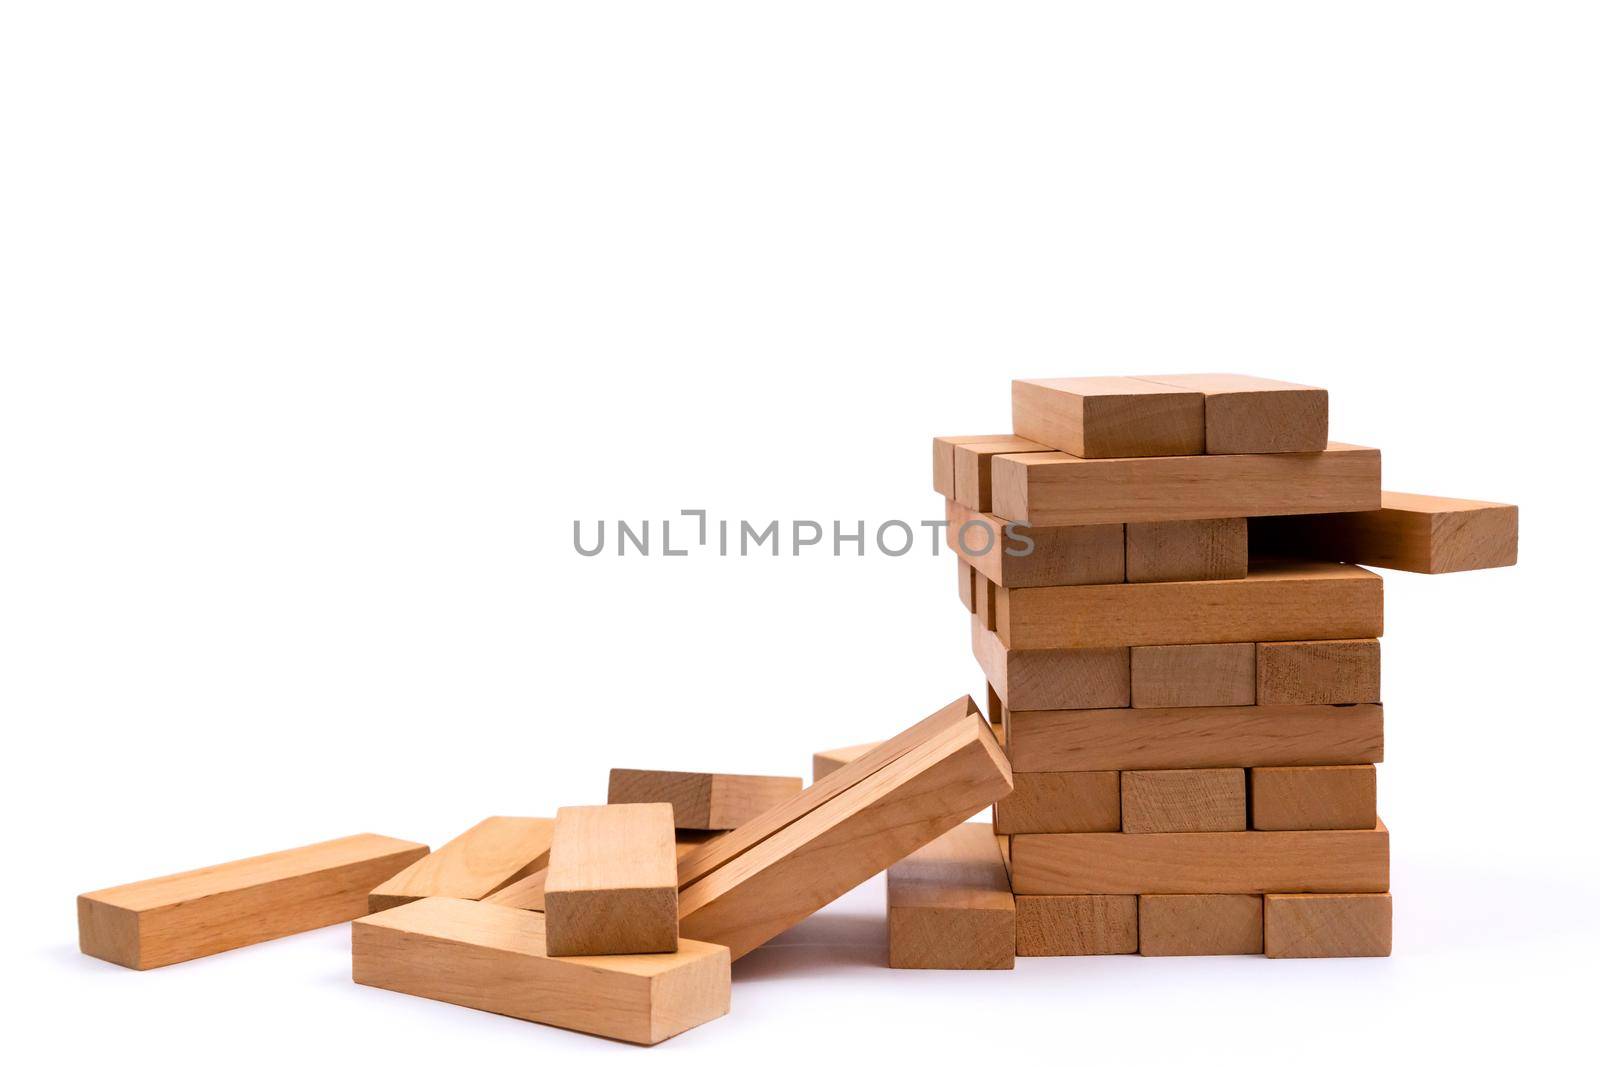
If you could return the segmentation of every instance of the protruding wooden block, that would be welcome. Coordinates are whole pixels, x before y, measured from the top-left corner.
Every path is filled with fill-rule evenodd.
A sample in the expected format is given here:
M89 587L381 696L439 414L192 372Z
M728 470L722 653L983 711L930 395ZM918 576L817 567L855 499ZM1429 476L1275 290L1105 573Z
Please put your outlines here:
M83 894L77 898L80 952L140 971L169 965L342 922L367 913L367 892L429 851L425 845L372 834L362 834Z
M1121 797L1118 771L1088 771L1080 772L1013 773L1014 790L995 805L995 831L1002 834L1028 833L1115 832L1121 828Z
M848 763L864 755L877 746L879 742L874 742L815 753L812 758L813 782L817 781Z
M1242 706L1256 704L1256 644L1247 643L1142 646L1131 649L1131 706L1145 708L1168 707Z
M1376 639L1276 642L1264 642L1257 645L1257 701L1263 704L1329 704L1374 703L1380 701L1380 644Z
M543 868L511 883L505 887L485 897L486 901L510 907L543 912L545 908L545 887L548 868ZM675 856L680 862L690 853L723 835L726 831L677 830L675 836Z
M1377 824L1375 767L1370 764L1340 766L1260 767L1250 769L1251 828L1264 831L1368 829Z
M1095 458L1194 455L1205 451L1205 397L1198 391L1135 378L1115 377L1083 377L1012 381L1013 428L1018 435L1078 457Z
M977 600L976 583L977 575L972 566L964 559L957 559L957 573L958 595L962 604L970 612L977 612Z
M675 951L678 943L678 882L672 804L662 803L567 807L558 810L545 887L546 941L550 956L610 955Z
M1237 579L1248 575L1248 520L1243 518L1222 518L1158 522L1128 523L1125 529L1126 580L1130 582L1166 582Z
M1017 440L1013 435L966 435L937 437L933 439L933 486L935 491L952 500L955 496L955 466L954 449L956 445L972 445Z
M1384 491L1380 510L1329 508L1332 512L1352 513L1307 515L1300 518L1253 519L1251 539L1257 551L1265 554L1337 560L1399 570L1432 574L1510 566L1516 564L1519 516L1517 506Z
M1265 897L1265 953L1270 958L1383 957L1392 954L1392 898L1388 892L1365 894L1270 894Z
M1328 394L1325 389L1236 374L1181 374L1146 376L1146 380L1173 387L1197 390L1205 395L1205 451L1211 454L1244 454L1318 452L1326 448L1328 428Z
M609 780L608 799L609 805L663 803L672 804L675 827L680 829L725 830L736 827L801 791L804 782L797 777L620 769L612 769Z
M1189 956L1258 954L1263 951L1263 899L1260 895L1240 894L1150 894L1139 897L1139 952L1145 956Z
M993 827L987 824L967 823L957 826L889 868L887 876L889 965L896 968L943 969L1012 969L1016 947L1016 916L1012 895Z
M991 508L991 463L995 455L1052 451L1051 447L1014 436L986 442L966 442L953 445L955 498L963 507L986 513Z
M987 630L992 631L996 628L998 587L981 573L975 571L974 578L975 617Z
M1123 771L1121 778L1122 831L1129 834L1240 831L1246 829L1245 771L1241 768Z
M479 900L546 865L554 828L554 819L496 816L483 820L374 888L368 896L368 911L375 912L430 896Z
M1128 707L1131 692L1129 650L1125 648L1082 649L1007 650L996 635L974 617L972 628L972 651L1003 705L1014 710L1033 710Z
M1022 587L1116 583L1124 580L1124 527L1119 523L1078 526L1033 527L1008 522L990 514L972 511L953 501L946 501L946 544L971 566L1000 586Z
M1138 951L1137 897L1132 895L1075 895L1019 895L1015 896L1017 927L1017 955L1026 957L1130 954Z
M552 958L547 951L547 915L479 901L429 897L355 921L352 925L353 978L356 983L634 1043L653 1044L728 1013L731 987L730 957L726 947L685 940L671 953Z

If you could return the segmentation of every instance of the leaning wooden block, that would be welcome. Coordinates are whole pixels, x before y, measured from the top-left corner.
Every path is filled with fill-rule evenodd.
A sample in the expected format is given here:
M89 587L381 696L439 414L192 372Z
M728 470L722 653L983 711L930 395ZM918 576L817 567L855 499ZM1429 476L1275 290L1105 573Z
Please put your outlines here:
M1246 577L1248 573L1248 520L1243 518L1222 518L1158 522L1127 523L1125 536L1126 580L1130 582L1159 582L1217 580Z
M1182 374L1146 376L1146 380L1164 385L1201 391L1205 396L1205 451L1211 454L1245 454L1315 452L1326 448L1328 427L1328 394L1325 389L1236 374Z
M430 896L479 900L545 866L548 860L555 819L495 816L485 819L373 889L368 897L368 911L375 912Z
M1036 710L1123 707L1129 705L1131 688L1129 650L1124 648L1008 650L997 635L974 616L971 629L972 649L987 679L1003 705L1014 710Z
M654 1044L729 1012L731 982L730 958L726 947L684 940L673 953L554 957L547 950L547 915L484 902L429 897L355 921L352 926L353 979L357 983L638 1044Z
M1250 769L1251 825L1253 829L1267 831L1357 829L1370 829L1377 824L1375 767L1369 764L1343 766L1259 767Z
M1120 777L1123 832L1129 834L1240 831L1246 829L1245 770L1241 768L1123 771Z
M1146 894L1139 897L1139 952L1145 956L1188 956L1258 954L1263 951L1263 897L1249 894Z
M672 805L664 803L571 807L559 808L544 890L548 951L551 956L609 955L675 951L678 941L678 889Z
M1256 704L1256 644L1243 643L1142 646L1131 649L1131 706L1144 708L1167 707L1238 706Z
M814 753L812 758L813 782L819 780L846 764L860 758L880 743L874 742Z
M1116 523L1080 526L1031 527L1008 522L990 514L970 510L953 501L946 501L946 542L962 559L997 585L1015 587L1119 583L1124 577L1124 525Z
M1015 897L1017 925L1017 955L1026 957L1130 954L1138 951L1137 897L1132 895L1019 895Z
M1380 644L1374 639L1323 641L1265 642L1256 645L1257 701L1263 704L1323 704L1376 703L1380 698Z
M678 829L725 830L734 828L801 791L804 782L796 777L620 769L612 769L609 780L608 799L609 805L663 803L672 804L674 823Z
M1078 832L1113 832L1121 829L1121 802L1119 771L1084 771L1080 772L1055 772L1013 773L1014 791L995 805L995 831L1000 834Z
M1517 561L1519 513L1513 505L1384 491L1380 510L1251 521L1251 540L1261 551L1278 555L1337 560L1399 570L1432 574L1511 566ZM1359 509L1336 508L1329 511L1355 512Z
M1011 890L992 826L965 822L890 867L887 876L889 965L896 968L939 969L1012 969L1016 947L1016 916Z
M987 512L991 506L991 480L992 460L995 455L1053 451L1051 447L1013 436L986 442L966 442L953 444L955 498L962 506L981 512Z
M429 852L425 845L372 834L362 834L83 894L77 900L80 946L82 953L135 969L151 969L342 922L366 914L368 891Z
M954 446L959 445L970 445L1001 441L1012 441L1017 439L1011 435L968 435L937 437L933 439L933 486L935 491L948 498L955 498L955 469Z
M1012 381L1013 428L1018 435L1078 457L1094 458L1192 455L1205 452L1205 395L1195 390L1127 377L1083 377Z
M1268 894L1265 899L1265 954L1271 958L1383 957L1392 954L1392 898L1388 892L1367 894Z

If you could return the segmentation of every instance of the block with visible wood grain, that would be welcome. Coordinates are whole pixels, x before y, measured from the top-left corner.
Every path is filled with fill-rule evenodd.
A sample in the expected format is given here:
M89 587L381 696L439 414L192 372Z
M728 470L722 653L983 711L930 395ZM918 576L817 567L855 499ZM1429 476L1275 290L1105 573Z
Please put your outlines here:
M77 900L80 951L88 955L139 970L169 965L342 922L367 914L367 894L377 885L429 852L426 845L372 834L361 834L83 894Z
M1251 828L1265 831L1345 829L1369 829L1377 824L1376 793L1376 768L1371 764L1337 766L1259 767L1250 769Z
M958 502L946 501L946 544L967 563L997 585L1011 587L1120 583L1124 577L1124 525L1117 523L1077 526L1030 527L962 507Z
M1316 452L1326 448L1328 429L1328 394L1325 389L1244 375L1219 373L1141 376L1146 380L1166 386L1200 391L1204 396L1205 451L1210 454L1246 454Z
M880 742L873 742L814 753L812 758L813 782L817 781L848 763L864 755L877 746Z
M1256 703L1256 643L1235 643L1142 646L1131 648L1131 705L1139 708L1227 706L1251 705Z
M804 785L799 777L627 769L613 768L610 773L607 802L611 804L667 803L672 805L675 828L694 830L725 830L735 828L785 799L799 793Z
M1194 455L1205 452L1205 395L1198 390L1130 377L1072 377L1012 381L1013 430L1020 436L1077 457L1096 458Z
M1113 832L1121 829L1121 798L1119 772L1112 771L1013 772L1014 791L995 805L994 828L999 834L1077 832Z
M1017 955L1025 957L1130 954L1138 951L1137 897L1133 895L1087 895L1081 894L1019 895L1015 896L1017 924Z
M545 908L545 888L547 869L543 868L513 882L482 899L505 906L543 912ZM674 855L680 861L690 853L721 836L724 831L707 831L677 830Z
M374 888L368 896L368 910L372 913L425 897L438 896L477 900L483 898L544 867L548 859L555 821L549 818L493 816L483 820Z
M953 451L955 500L965 507L980 512L987 512L991 506L991 480L992 460L995 455L1053 451L1052 447L1015 436L1011 436L989 441L953 443Z
M685 940L671 953L556 957L547 950L547 915L486 902L444 898L427 898L357 920L352 925L352 975L356 983L638 1044L654 1044L728 1013L731 991L730 957L726 947Z
M1217 580L1246 577L1248 573L1248 520L1243 518L1219 518L1156 522L1127 523L1125 529L1125 575L1128 582L1159 582Z
M1271 958L1386 957L1392 952L1392 898L1388 892L1352 894L1268 894L1265 899L1265 954Z
M954 446L959 445L979 445L992 442L1017 440L1013 435L965 435L934 437L932 450L933 482L934 491L952 500L955 496L955 463Z
M1129 705L1131 692L1129 648L1008 650L996 634L975 616L971 626L972 651L987 679L1003 705L1014 710L1039 710L1121 707Z
M1319 640L1258 643L1256 652L1257 700L1263 704L1328 704L1375 703L1380 700L1380 643L1375 639Z
M1254 550L1264 554L1343 561L1396 570L1433 574L1512 566L1517 560L1519 513L1515 505L1383 491L1377 510L1329 508L1334 514L1305 515L1297 518L1259 518L1251 520L1251 539Z
M664 803L564 807L558 810L544 888L547 949L551 956L616 955L675 951L679 939L677 867L672 805Z
M1016 915L1012 894L993 826L964 822L890 867L887 874L889 966L896 968L985 970L1013 968L1016 951Z
M1246 797L1246 771L1242 768L1213 768L1170 770L1127 770L1120 773L1122 831L1128 834L1240 831L1247 828Z
M1250 894L1146 894L1139 897L1139 952L1145 956L1246 955L1263 953L1263 897Z

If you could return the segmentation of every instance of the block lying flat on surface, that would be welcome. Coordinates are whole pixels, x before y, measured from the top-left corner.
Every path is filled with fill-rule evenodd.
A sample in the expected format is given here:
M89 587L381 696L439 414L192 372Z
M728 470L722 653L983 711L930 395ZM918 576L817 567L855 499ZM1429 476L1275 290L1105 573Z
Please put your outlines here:
M493 816L483 820L374 888L368 896L368 911L375 912L429 896L479 900L546 865L554 828L554 819L546 818Z
M1375 639L1269 642L1258 643L1256 656L1257 678L1257 700L1264 704L1323 704L1374 703L1380 700L1380 643Z
M1029 833L1114 832L1121 828L1121 802L1119 771L1085 771L1081 772L1057 772L1013 773L1014 791L995 805L995 831L1000 834Z
M1242 454L1316 452L1326 448L1328 428L1328 394L1325 389L1243 375L1210 373L1146 376L1146 380L1169 386L1198 390L1205 394L1205 447L1209 454Z
M1222 518L1156 522L1127 523L1125 532L1126 580L1130 582L1154 582L1216 580L1246 577L1249 559L1248 520L1243 518Z
M1130 954L1138 951L1137 897L1132 895L1016 895L1015 900L1017 915L1017 955L1026 957Z
M1164 833L1240 831L1246 829L1245 769L1240 768L1169 770L1133 770L1120 773L1122 829L1125 833Z
M1015 905L992 825L965 822L890 867L887 876L889 966L899 968L940 969L1012 969L1016 945Z
M367 913L369 890L429 852L425 845L372 834L362 834L83 894L77 900L80 947L82 953L135 969L151 969L342 922Z
M953 445L955 498L964 507L979 511L989 511L991 504L991 466L994 455L1052 451L1051 447L1014 436L995 441L960 443Z
M559 809L544 888L548 954L555 956L630 954L674 951L678 943L677 867L672 805L665 803L567 807Z
M1386 957L1392 953L1392 897L1387 893L1367 894L1270 894L1265 899L1265 954L1272 958Z
M1136 378L1120 377L1082 377L1012 381L1013 428L1018 435L1080 458L1194 455L1205 451L1205 398L1202 392Z
M485 897L486 901L504 906L544 912L545 908L545 888L547 869L540 869ZM686 855L723 835L721 831L696 831L680 830L676 833L675 856L680 862Z
M1013 710L1037 710L1126 707L1130 700L1130 661L1128 648L1008 650L993 631L989 630L975 617L972 624L972 650L990 684L1004 705Z
M1345 764L1383 761L1383 718L1380 704L1327 705L1015 712L1007 709L1007 751L1016 771L1130 770Z
M723 830L735 828L781 801L800 792L804 783L797 777L620 769L612 769L609 780L608 804L668 803L672 805L675 826L680 829Z
M1012 879L1017 894L1228 893L1352 893L1389 891L1389 840L1382 823L1375 830L1125 834L1018 834L1011 837Z
M1375 767L1369 764L1342 766L1258 767L1250 770L1251 796L1251 828L1258 830L1369 829L1377 824Z
M1263 899L1260 895L1238 894L1152 894L1139 897L1139 952L1146 956L1185 956L1258 954L1263 952Z
M946 544L971 566L998 585L1012 587L1105 584L1124 580L1124 527L1119 523L1078 526L1031 527L1010 523L991 514L974 511L952 501L946 501Z
M998 590L996 628L1006 648L1100 647L1379 637L1382 632L1382 578L1357 566L1316 561L1263 563L1241 580L1010 589Z
M357 983L639 1044L654 1044L729 1012L731 972L729 955L725 947L685 940L671 953L552 958L546 951L546 915L478 901L428 897L352 923L353 980Z
M873 742L814 753L812 759L813 781L819 780L840 767L864 755L877 746L880 742Z
M955 469L954 446L959 445L978 445L995 442L1017 440L1013 435L968 435L937 437L933 439L933 486L935 491L952 500L955 495Z
M1131 649L1131 694L1133 707L1186 707L1251 705L1256 703L1256 644L1243 643L1141 646Z
M1008 455L995 458L992 464L992 511L999 518L1043 527L1118 522L1124 523L1361 511L1379 508L1381 493L1380 450L1331 442L1327 451L1268 455L1176 456L1135 459L1092 460L1059 453Z
M1509 566L1516 564L1519 517L1517 506L1384 491L1378 511L1334 507L1327 510L1347 513L1252 521L1251 540L1263 554L1338 560L1406 571L1434 574Z

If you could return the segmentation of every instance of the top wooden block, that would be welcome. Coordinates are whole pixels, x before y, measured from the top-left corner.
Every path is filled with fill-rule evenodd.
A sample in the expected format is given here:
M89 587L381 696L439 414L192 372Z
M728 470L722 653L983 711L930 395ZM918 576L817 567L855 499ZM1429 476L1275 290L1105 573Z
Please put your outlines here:
M1205 394L1193 389L1133 377L1084 377L1012 381L1013 428L1017 435L1082 458L1107 458L1194 455L1205 452Z
M798 777L723 774L623 769L613 769L609 775L608 804L666 802L673 806L675 826L680 829L709 830L733 829L801 791L804 782Z
M1291 557L1325 559L1421 573L1433 574L1511 566L1517 562L1519 511L1515 505L1383 491L1379 510L1285 518L1259 519L1251 522L1252 550Z
M1209 454L1260 454L1322 451L1327 446L1328 422L1328 394L1325 389L1236 374L1179 374L1175 375L1143 376L1144 380L1168 386L1195 390L1204 394L1205 452Z

